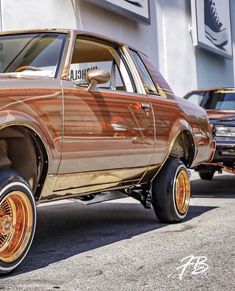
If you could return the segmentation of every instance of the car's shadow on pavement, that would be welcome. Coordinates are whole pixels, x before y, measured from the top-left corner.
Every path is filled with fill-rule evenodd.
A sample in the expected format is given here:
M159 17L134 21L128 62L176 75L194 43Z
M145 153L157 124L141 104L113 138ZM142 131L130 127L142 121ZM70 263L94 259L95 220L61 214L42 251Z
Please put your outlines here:
M226 175L217 175L211 180L201 180L199 179L191 182L192 197L211 198L235 198L235 175L228 175L224 174Z
M151 231L166 227L168 224L159 223L155 216L153 209L144 209L140 204L134 203L127 203L111 202L107 203L84 206L77 203L67 203L38 207L38 222L35 237L31 248L24 262L9 276L13 276L39 269L79 254L123 240L131 239L133 237ZM191 206L187 217L187 221L215 208L216 207ZM184 227L182 222L182 231L184 231Z

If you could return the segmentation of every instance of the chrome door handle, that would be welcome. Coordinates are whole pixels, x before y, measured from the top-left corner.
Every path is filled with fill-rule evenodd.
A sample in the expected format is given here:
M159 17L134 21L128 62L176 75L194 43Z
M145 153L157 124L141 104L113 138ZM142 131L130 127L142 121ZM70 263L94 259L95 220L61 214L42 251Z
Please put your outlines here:
M149 111L151 106L150 105L149 103L141 103L141 105L144 111L147 112Z

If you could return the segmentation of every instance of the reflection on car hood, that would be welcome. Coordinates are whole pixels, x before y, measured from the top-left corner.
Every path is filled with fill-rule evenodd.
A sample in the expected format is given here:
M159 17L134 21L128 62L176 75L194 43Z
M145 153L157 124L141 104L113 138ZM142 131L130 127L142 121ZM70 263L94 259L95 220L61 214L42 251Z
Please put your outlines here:
M211 123L216 124L222 124L226 123L227 124L231 124L235 125L235 110L231 110L228 112L222 111L215 111L209 110L211 111L207 111L209 118Z
M22 72L18 72L4 73L0 73L0 79L27 79L50 78L51 76L51 72L49 71L39 71L33 72L26 71Z

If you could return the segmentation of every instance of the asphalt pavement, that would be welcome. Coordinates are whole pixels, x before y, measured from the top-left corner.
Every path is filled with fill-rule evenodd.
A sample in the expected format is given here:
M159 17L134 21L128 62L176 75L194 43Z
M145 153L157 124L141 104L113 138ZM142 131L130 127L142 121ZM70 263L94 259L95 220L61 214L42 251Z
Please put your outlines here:
M201 181L193 171L192 178L192 197L189 212L186 220L182 223L169 225L159 223L152 209L146 210L134 199L128 198L87 206L75 202L65 201L38 206L38 223L34 241L30 251L23 263L10 275L0 277L0 290L108 290L207 290L230 291L235 290L235 176L226 174L218 175L211 181Z

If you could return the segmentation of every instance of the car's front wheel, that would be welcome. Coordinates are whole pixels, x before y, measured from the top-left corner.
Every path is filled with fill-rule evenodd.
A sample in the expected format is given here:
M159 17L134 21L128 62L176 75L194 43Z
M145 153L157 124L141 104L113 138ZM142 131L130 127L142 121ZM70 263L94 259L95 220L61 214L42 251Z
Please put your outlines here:
M30 188L26 181L15 172L13 171L3 170L5 171L0 171L0 272L1 274L10 272L16 268L22 261L28 252L32 242L35 230L36 222L36 208L34 198Z
M170 158L165 164L153 182L152 189L152 204L155 212L157 216L161 222L179 222L184 219L187 213L189 208L190 194L190 182L188 172L186 167L180 159L174 158Z

